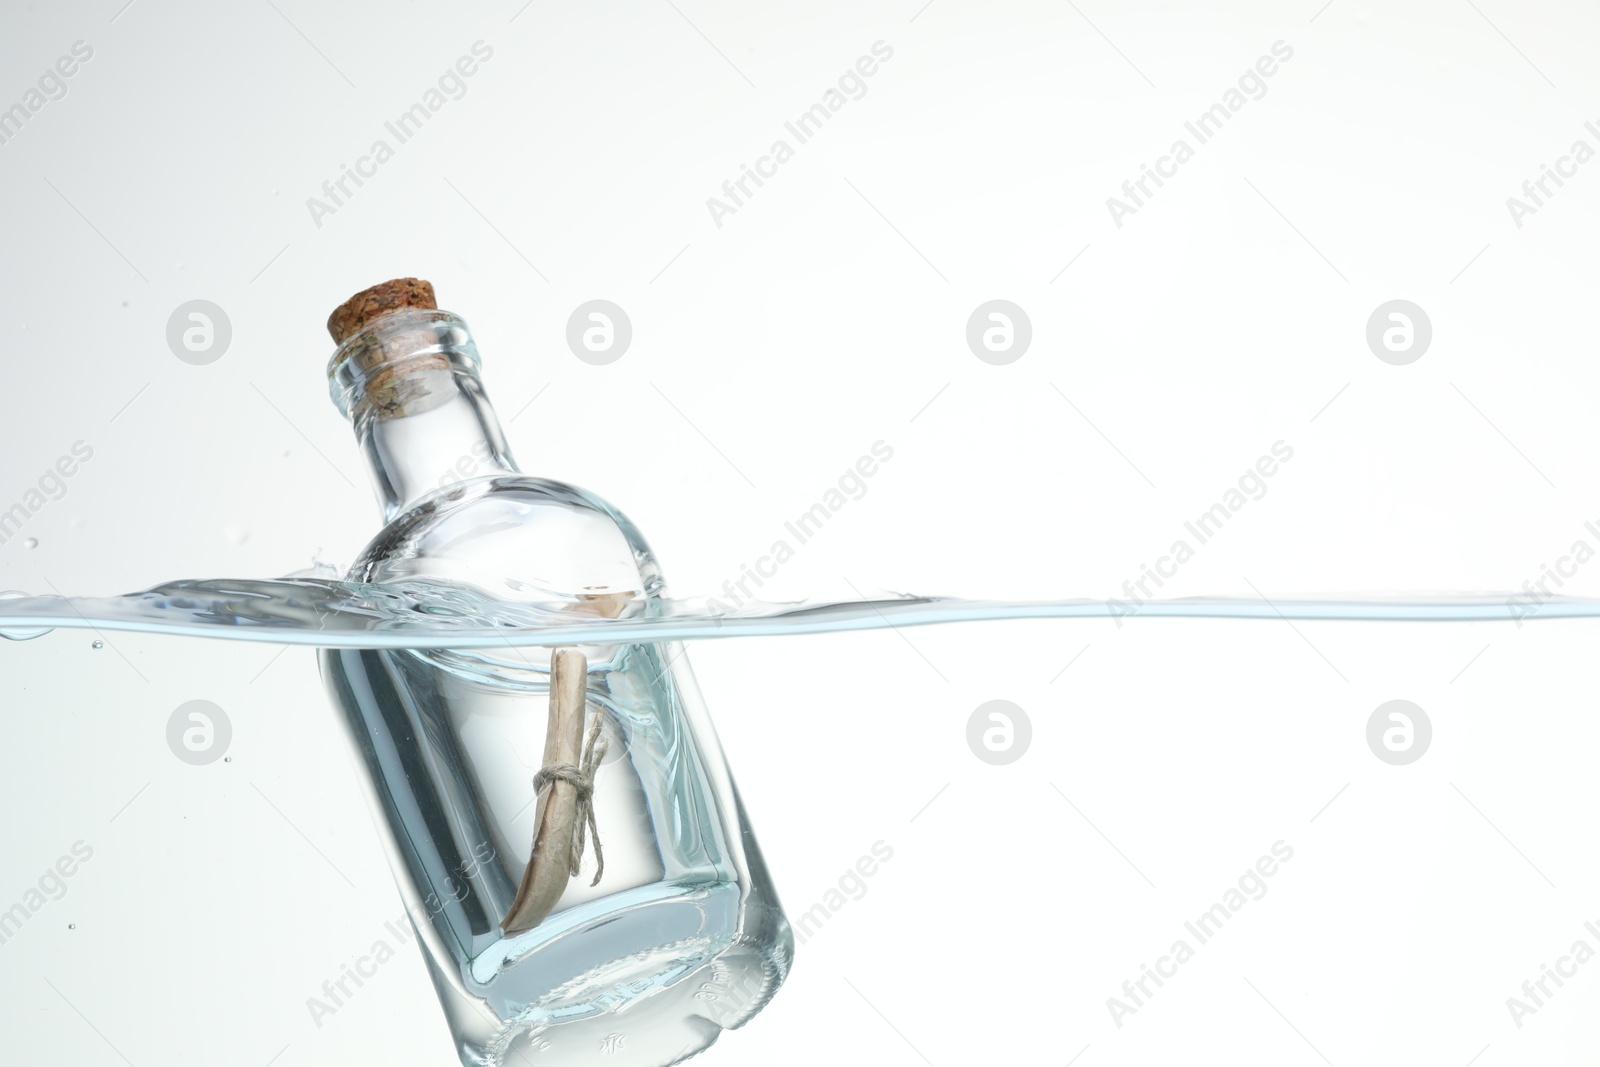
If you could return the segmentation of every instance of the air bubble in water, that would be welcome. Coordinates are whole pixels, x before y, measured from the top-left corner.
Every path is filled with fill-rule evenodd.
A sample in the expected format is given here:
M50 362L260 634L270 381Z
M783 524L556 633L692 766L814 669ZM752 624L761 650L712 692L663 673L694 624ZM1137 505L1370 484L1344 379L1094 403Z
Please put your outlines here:
M105 643L101 640L94 640L91 645L92 649L97 650L103 649Z

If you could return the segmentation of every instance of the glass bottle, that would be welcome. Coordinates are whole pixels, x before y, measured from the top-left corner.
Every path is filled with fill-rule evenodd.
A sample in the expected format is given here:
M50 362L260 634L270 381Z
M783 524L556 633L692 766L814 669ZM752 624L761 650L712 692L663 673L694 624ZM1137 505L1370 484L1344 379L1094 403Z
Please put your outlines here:
M592 809L605 872L595 886L598 841L586 842L578 875L563 881L554 908L531 928L512 933L503 928L530 862L541 804L534 777L544 769L554 649L508 646L501 651L324 650L322 674L343 718L420 945L465 1065L588 1062L598 1054L619 1067L660 1067L691 1056L759 1012L787 974L793 941L681 646L665 643L581 646L583 720L601 736L592 773ZM406 278L357 295L329 320L338 346L329 367L332 398L354 426L387 523L350 569L352 582L437 585L463 597L516 601L615 618L659 611L663 582L650 550L630 520L585 490L519 473L480 381L478 354L464 321L435 307L428 283Z

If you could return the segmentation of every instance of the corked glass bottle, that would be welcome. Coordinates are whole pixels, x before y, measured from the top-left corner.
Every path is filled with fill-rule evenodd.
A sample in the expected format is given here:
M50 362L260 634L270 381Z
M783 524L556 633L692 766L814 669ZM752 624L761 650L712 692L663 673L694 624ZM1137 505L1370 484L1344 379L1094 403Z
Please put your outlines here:
M598 1053L619 1067L662 1067L700 1051L763 1007L787 973L793 942L681 647L649 644L465 651L326 650L320 654L324 678L343 715L399 884L465 1065L588 1062ZM338 346L328 369L333 399L354 425L387 523L352 567L352 582L437 586L464 600L536 602L552 610L617 617L658 611L663 586L653 555L631 522L580 488L519 474L480 382L478 356L464 321L436 307L429 283L403 278L361 293L335 311L328 324Z

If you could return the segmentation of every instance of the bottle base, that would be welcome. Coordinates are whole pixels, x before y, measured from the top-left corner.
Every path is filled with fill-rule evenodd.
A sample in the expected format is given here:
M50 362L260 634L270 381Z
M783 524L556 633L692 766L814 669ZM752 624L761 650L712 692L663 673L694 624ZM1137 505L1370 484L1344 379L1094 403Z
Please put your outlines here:
M640 888L634 905L593 922L574 922L551 941L512 959L500 955L500 970L479 998L466 996L429 964L456 1031L463 1063L469 1067L515 1067L532 1063L589 1063L599 1054L610 1067L666 1067L689 1058L713 1044L724 1030L740 1027L765 1006L786 976L790 955L786 924L775 937L766 922L747 927L737 919L765 911L764 905L743 899L737 884L722 882L662 897L666 884ZM581 949L589 966L581 972L567 952ZM538 976L564 972L574 976L553 986ZM559 913L548 921L561 924Z
M666 1067L688 1059L710 1047L725 1030L737 1028L763 1008L783 978L770 955L751 947L733 947L707 959L703 945L670 945L578 979L572 992L578 995L547 1007L538 1007L503 1031L485 1061L486 1067L510 1067L522 1063L590 1063L598 1054L615 1067Z

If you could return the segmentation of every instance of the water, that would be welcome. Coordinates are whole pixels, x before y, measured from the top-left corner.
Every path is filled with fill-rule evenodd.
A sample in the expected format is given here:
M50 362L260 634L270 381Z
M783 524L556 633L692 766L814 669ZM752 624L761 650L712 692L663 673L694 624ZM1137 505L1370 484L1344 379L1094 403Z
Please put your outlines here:
M1527 594L1496 593L1408 595L1369 598L1255 599L1205 597L1147 601L1140 605L1096 599L982 600L907 595L855 601L749 602L731 610L708 600L647 599L635 601L617 618L600 617L573 601L541 603L503 601L458 587L426 582L366 585L321 578L296 577L277 580L223 579L170 582L142 592L110 597L32 597L13 592L0 595L0 635L19 641L58 628L128 631L334 648L453 649L651 642L820 633L995 620L1113 618L1190 618L1361 621L1517 622L1547 619L1600 618L1600 599L1555 596L1535 603Z
M359 584L322 577L182 581L119 597L36 597L0 592L0 636L23 641L58 628L137 632L317 647L324 680L353 751L406 907L463 1063L484 1067L526 1062L589 1062L600 1051L614 1067L652 1067L689 1056L759 1012L789 972L792 939L679 641L832 632L985 620L1171 617L1279 620L1480 621L1600 617L1600 600L1483 594L1300 600L1201 598L1130 603L1098 600L989 601L910 596L738 606L644 595L623 601L590 594L542 601L508 601L441 579ZM581 650L586 659L585 699L609 742L591 793L607 857L603 881L592 851L543 924L514 934L501 927L530 858L555 645ZM643 572L624 576L610 588L654 588Z

